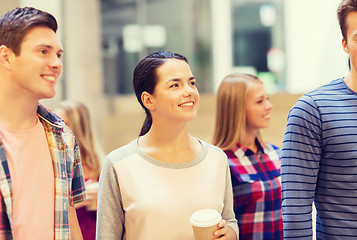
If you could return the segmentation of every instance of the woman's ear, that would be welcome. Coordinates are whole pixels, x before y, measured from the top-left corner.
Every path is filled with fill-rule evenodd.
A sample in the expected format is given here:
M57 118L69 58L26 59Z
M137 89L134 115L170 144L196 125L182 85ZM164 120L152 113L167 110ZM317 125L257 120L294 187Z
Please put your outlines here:
M145 90L141 95L141 99L145 107L149 110L154 110L155 108L155 106L153 100L153 96L147 92Z

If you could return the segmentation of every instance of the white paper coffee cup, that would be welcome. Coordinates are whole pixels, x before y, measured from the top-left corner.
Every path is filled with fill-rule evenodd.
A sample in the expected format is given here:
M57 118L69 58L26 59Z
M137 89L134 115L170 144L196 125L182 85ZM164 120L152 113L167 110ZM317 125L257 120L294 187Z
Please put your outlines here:
M87 210L90 211L96 211L97 209L97 197L98 189L99 185L98 182L95 182L91 183L85 185L88 199L92 199L91 200L89 205L87 205Z
M214 233L218 228L218 224L222 219L221 215L217 210L211 209L202 209L193 213L190 219L194 234L196 240L211 240L215 238Z
M85 185L86 191L91 192L93 191L96 192L98 191L99 183L97 182L92 182L94 183L89 183Z

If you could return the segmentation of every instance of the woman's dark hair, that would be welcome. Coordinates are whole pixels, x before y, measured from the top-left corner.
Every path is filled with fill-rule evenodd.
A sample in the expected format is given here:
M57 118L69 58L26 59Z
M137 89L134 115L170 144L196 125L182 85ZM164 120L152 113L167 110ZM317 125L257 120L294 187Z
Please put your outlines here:
M56 32L58 27L57 22L53 15L43 11L30 7L26 7L22 8L16 8L7 12L0 17L0 45L4 45L11 49L17 56L20 55L21 45L24 38L27 33L33 28L39 26L44 26L49 28Z
M149 94L153 94L158 80L157 72L157 68L161 66L168 59L175 59L182 60L188 63L187 58L177 53L167 52L155 52L142 59L137 65L134 70L133 77L133 85L136 96L138 101L142 107L145 111L146 117L140 132L139 136L146 134L150 130L152 123L152 118L149 110L146 108L141 99L142 92L148 92Z

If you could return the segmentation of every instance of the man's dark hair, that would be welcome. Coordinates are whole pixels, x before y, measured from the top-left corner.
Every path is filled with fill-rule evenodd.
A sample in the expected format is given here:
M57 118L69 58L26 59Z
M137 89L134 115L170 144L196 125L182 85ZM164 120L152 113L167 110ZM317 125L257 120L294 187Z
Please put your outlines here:
M352 12L357 12L357 0L342 0L337 10L337 14L340 27L342 35L346 42L347 42L347 29L348 27L346 21L347 15Z
M0 46L4 45L11 49L17 56L20 55L21 47L22 42L26 34L33 28L38 26L42 26L47 27L51 29L56 33L58 27L57 22L54 16L46 12L30 7L25 7L23 8L16 8L7 12L0 17Z

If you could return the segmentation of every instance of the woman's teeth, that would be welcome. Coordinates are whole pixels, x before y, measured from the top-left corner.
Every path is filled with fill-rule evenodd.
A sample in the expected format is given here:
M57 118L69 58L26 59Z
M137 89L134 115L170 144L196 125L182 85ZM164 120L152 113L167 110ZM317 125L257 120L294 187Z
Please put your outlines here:
M189 103L180 104L179 106L186 107L188 107L193 106L193 102L189 102Z

